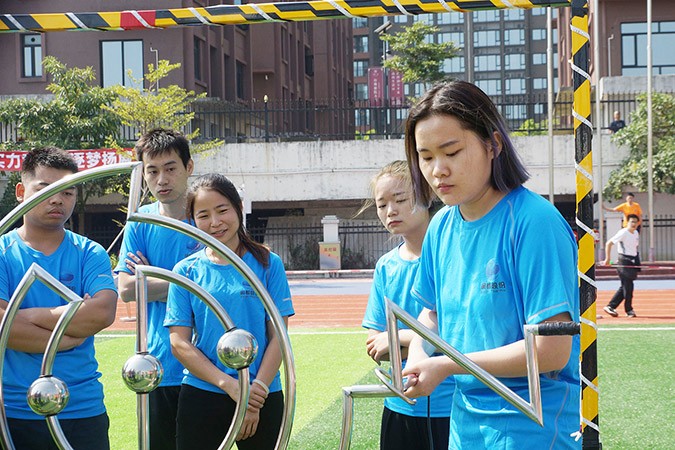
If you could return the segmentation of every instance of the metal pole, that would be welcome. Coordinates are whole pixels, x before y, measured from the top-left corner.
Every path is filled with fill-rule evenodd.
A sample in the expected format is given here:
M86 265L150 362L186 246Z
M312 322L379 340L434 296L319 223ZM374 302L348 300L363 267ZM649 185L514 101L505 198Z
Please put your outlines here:
M598 182L598 192L599 218L598 222L599 240L600 241L598 260L604 259L604 215L602 207L603 203L603 157L601 107L601 100L602 96L601 87L601 70L600 57L599 34L599 0L593 0L593 17L594 63L595 85L595 115L597 144L598 166L597 174Z
M596 314L596 297L593 223L592 136L590 89L589 61L588 6L587 0L572 0L571 17L572 62L574 95L574 104L573 109L574 123L576 176L576 227L578 238L578 260L581 336L580 342L581 346L582 409L581 426L583 438L583 449L601 449L599 424L598 403L597 329Z
M554 88L553 84L554 80L553 67L553 55L552 32L552 8L547 6L547 98L548 104L547 108L548 136L549 164L549 201L554 204L555 191L554 188L554 151L553 128L553 104Z
M649 240L649 261L654 262L655 241L654 230L653 199L653 125L652 102L652 74L653 70L652 49L652 0L647 0L647 126L648 124L647 137L648 201L648 212L650 239Z
M264 103L264 109L265 131L265 142L268 143L269 141L269 126L268 105L268 96L264 95L263 99Z
M607 49L608 65L607 63L608 71L608 77L611 77L612 66L611 61L611 42L614 38L613 34L608 37L607 42Z

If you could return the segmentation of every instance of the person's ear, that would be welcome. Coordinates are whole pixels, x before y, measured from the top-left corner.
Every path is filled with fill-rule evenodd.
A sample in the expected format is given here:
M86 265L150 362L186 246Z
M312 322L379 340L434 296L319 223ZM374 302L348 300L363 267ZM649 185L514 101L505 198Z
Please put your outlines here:
M187 172L189 176L192 175L194 168L194 163L192 159L190 159L187 164L186 167Z
M502 136L498 131L493 132L491 141L489 143L489 149L491 150L490 154L492 159L497 158L501 152L503 147L503 141Z
M24 201L25 189L25 187L22 182L18 182L15 187L15 195L18 202L21 203Z

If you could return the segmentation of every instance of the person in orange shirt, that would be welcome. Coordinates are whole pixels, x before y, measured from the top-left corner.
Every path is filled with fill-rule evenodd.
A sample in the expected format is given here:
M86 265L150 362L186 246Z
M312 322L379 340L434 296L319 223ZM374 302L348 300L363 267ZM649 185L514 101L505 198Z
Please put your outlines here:
M623 214L623 221L622 225L625 229L628 224L628 215L635 215L639 218L638 223L637 231L639 232L641 228L642 220L642 210L639 204L634 201L634 193L628 192L625 197L626 201L613 208L608 208L603 205L603 209L607 211L611 211L620 212Z

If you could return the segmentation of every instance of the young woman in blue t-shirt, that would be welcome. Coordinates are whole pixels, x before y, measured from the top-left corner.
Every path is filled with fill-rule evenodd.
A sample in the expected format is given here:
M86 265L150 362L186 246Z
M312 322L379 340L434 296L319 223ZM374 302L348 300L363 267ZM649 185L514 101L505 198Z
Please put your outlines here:
M216 355L217 342L224 332L222 325L213 312L199 299L184 289L172 284L169 290L165 326L169 327L172 351L187 370L179 396L177 420L177 448L206 450L219 448L232 419L239 395L237 372L223 365ZM283 398L279 373L281 358L280 346L269 317L252 287L234 267L208 247L176 264L174 271L194 281L213 295L225 309L236 326L250 332L256 337L259 349L257 357L249 368L252 381L247 409L243 425L237 438L239 450L258 450L273 449L279 433L283 412ZM280 258L266 247L254 241L244 227L241 199L234 185L224 175L208 174L200 177L192 183L188 200L188 214L198 228L216 238L239 256L257 276L269 293L285 322L294 313L285 271Z
M398 246L380 258L376 266L370 295L362 326L369 329L366 349L370 357L376 362L389 359L389 351L385 305L385 298L389 299L416 318L424 307L409 294L418 269L422 243L430 218L429 207L416 204L413 194L409 168L405 161L394 161L384 167L370 182L371 198L362 209L375 205L378 217L387 230L394 236L399 236L403 240ZM447 450L449 427L449 420L455 381L449 377L428 397L419 398L414 406L396 397L385 398L380 435L380 450L406 450L410 449ZM399 321L399 337L404 359L411 340L416 334Z
M516 154L503 119L487 95L470 82L452 81L433 86L410 111L406 126L406 150L418 203L425 204L435 193L446 206L432 218L424 241L418 275L413 285L413 294L437 322L438 332L442 338L524 398L529 398L528 391L523 326L548 321L578 321L577 250L571 229L553 205L521 185L530 177ZM456 385L451 416L450 449L496 448L505 449L579 449L582 444L569 435L580 431L579 336L537 336L537 341L544 421L542 428L446 356L426 356L418 338L411 343L407 366L402 373L409 377L407 395L414 397L428 395L446 377L454 375Z

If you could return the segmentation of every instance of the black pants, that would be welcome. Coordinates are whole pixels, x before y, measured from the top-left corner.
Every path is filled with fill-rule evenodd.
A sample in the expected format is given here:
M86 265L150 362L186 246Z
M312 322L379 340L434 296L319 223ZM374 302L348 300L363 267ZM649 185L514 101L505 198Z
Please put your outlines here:
M437 418L417 417L409 416L394 412L385 407L383 411L380 441L380 450L447 450L449 441L450 417ZM433 440L433 448L430 442L430 433Z
M178 403L181 386L178 386L173 386L159 387L149 393L149 421L150 443L150 450L176 450L176 419L178 407Z
M109 427L109 419L106 413L94 417L79 419L59 419L59 423L66 438L74 450L110 450L108 433ZM53 440L45 419L36 420L16 419L9 418L8 423L14 446L17 450L58 450L59 448Z
M236 403L225 393L221 394L203 390L187 385L183 385L180 392L177 421L177 449L182 450L216 450L223 441L233 419ZM283 391L277 391L269 394L260 413L260 420L255 434L247 439L237 442L237 449L242 450L273 450L280 430L283 413Z
M618 274L621 282L621 286L615 293L611 299L608 306L615 309L619 306L622 301L624 301L624 306L626 314L633 311L632 303L634 288L634 281L637 272L633 269L625 266L633 265L633 260L619 255L619 264L625 267L617 269Z

